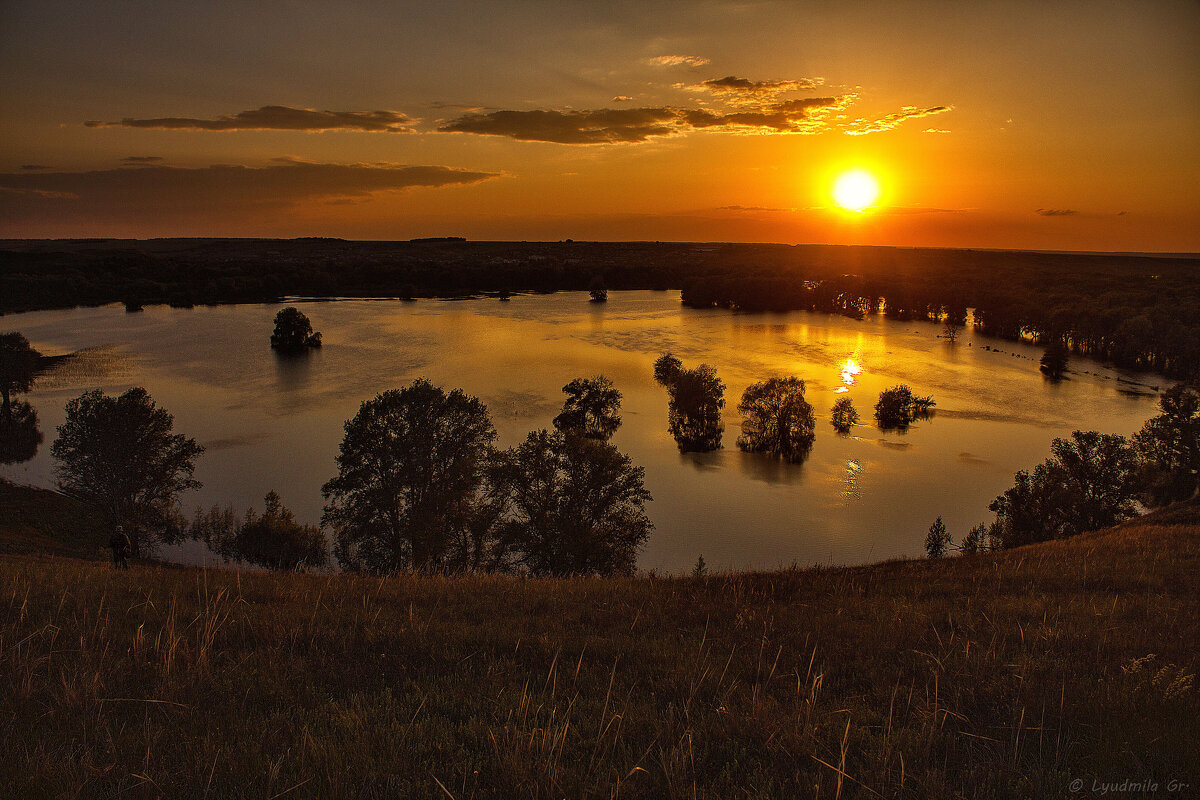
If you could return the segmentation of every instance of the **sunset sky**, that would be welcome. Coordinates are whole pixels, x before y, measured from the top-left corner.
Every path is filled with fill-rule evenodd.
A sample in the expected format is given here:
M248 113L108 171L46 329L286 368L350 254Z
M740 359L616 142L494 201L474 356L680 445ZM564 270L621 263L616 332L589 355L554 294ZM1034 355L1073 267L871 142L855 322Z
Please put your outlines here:
M67 3L41 0L0 5L0 237L335 236L373 240L455 235L478 239L722 240L1120 251L1200 251L1200 2L677 2L550 0L498 3L446 2ZM876 177L882 193L873 207L855 213L834 206L833 180L854 168Z

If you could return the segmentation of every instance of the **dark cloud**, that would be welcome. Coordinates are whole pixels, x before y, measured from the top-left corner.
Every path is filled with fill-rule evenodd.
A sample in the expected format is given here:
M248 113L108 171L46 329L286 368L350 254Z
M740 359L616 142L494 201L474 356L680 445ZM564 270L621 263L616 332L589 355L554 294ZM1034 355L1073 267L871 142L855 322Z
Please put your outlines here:
M434 187L474 183L495 177L498 173L461 170L443 166L412 166L385 164L326 164L290 160L261 167L218 165L201 168L183 168L155 165L80 172L0 173L0 216L34 219L50 215L87 220L125 218L142 214L152 218L211 213L227 214L284 208L301 201L343 198L367 198L375 194L417 187Z
M160 129L222 131L251 130L282 130L316 132L338 130L374 132L405 132L410 130L415 120L402 113L391 111L356 112L352 111L326 111L278 106L264 106L258 109L245 111L212 119L174 117L142 119L126 118L118 122L87 121L83 124L91 128L121 127Z
M905 121L944 113L952 110L953 106L937 106L924 108L907 106L899 111L873 120L860 119L848 124L845 128L845 132L852 135L861 135L882 132L892 130Z
M823 80L806 78L796 80L758 81L732 76L705 81L692 89L720 94L744 95L757 97L777 95L786 92L812 89L821 84Z
M1072 209L1048 209L1038 208L1035 213L1044 216L1069 216L1076 215L1080 212Z
M500 136L527 141L538 141L565 144L602 144L644 142L652 138L676 135L702 129L715 129L741 133L814 133L824 125L815 113L841 107L842 99L834 97L820 97L761 104L752 109L745 108L729 111L659 107L633 109L498 111L482 114L469 114L440 125L438 131Z
M163 161L163 157L157 156L128 156L121 159L123 162L129 164L150 164Z
M35 171L48 170L53 169L52 167L47 165L31 164L20 165L20 169L24 171Z

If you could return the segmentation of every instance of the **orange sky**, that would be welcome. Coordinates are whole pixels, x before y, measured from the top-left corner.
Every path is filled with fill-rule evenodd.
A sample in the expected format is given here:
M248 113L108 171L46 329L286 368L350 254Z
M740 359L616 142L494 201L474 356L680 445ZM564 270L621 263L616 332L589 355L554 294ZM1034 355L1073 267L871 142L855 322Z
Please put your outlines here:
M812 242L1088 250L1200 251L1200 4L1193 2L722 2L605 2L527 0L500 4L359 2L338 10L318 2L77 4L42 1L0 3L0 236L329 236L383 238L450 235L503 239L635 239ZM832 207L831 185L838 174L854 167L876 174L884 192L874 208L857 215Z

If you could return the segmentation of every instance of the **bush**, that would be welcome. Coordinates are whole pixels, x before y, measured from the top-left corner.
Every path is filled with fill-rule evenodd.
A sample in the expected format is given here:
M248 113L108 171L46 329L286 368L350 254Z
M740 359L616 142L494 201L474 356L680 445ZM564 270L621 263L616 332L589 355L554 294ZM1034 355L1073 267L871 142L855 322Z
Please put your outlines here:
M906 429L914 420L928 416L931 407L935 405L932 397L919 397L914 395L907 385L899 385L881 392L874 410L875 417L882 429Z
M858 413L849 397L841 397L836 400L831 410L831 424L839 433L846 434L859 422L860 418Z
M275 327L270 340L272 348L283 351L298 351L307 348L318 348L322 346L321 333L313 331L312 326L307 316L294 307L288 307L279 311L275 318Z
M751 385L744 392L737 409L743 415L742 434L738 440L739 448L751 452L767 452L793 462L802 461L811 449L815 434L815 415L812 407L804 397L805 381L795 377L776 377Z

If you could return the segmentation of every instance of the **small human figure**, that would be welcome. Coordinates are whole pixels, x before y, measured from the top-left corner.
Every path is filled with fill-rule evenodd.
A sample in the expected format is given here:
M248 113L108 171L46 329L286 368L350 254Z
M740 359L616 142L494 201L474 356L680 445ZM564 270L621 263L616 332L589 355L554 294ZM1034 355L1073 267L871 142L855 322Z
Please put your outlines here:
M131 549L131 543L129 537L124 531L121 525L118 524L112 537L109 543L113 553L114 568L123 569L129 569L128 557Z

